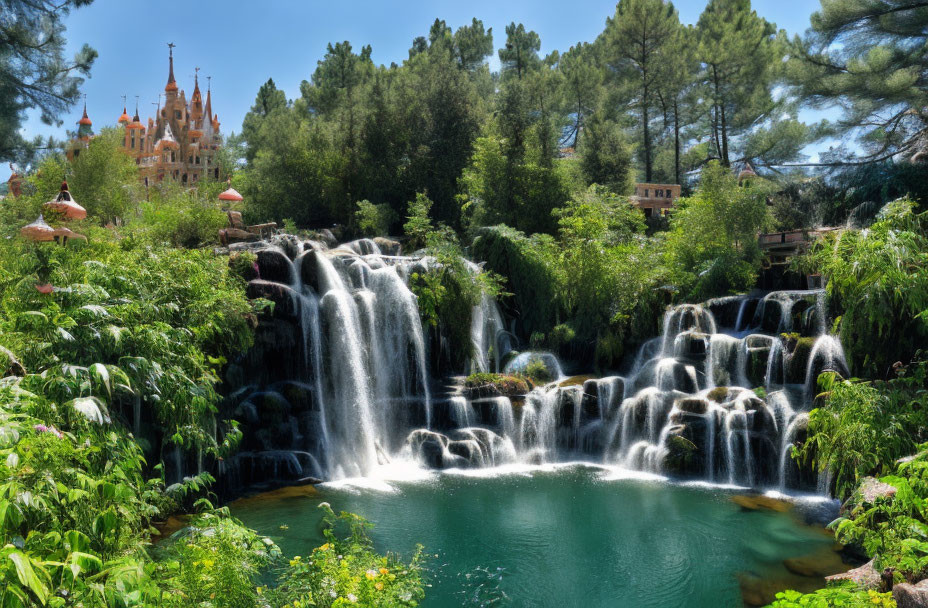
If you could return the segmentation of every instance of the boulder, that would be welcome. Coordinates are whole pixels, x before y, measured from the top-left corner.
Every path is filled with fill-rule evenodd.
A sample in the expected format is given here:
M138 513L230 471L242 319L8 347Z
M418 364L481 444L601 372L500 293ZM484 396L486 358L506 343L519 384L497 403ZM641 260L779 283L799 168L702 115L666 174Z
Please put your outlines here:
M322 229L315 232L316 240L320 241L328 247L333 247L337 245L338 241L332 231L328 229Z
M292 281L291 275L292 269L292 264L288 257L283 253L275 249L265 249L257 252L257 263L259 271L259 277L264 280L289 285Z
M872 560L863 565L845 572L825 577L828 583L849 581L861 587L869 589L876 589L880 587L881 581L880 573L876 571Z
M928 608L928 580L924 580L915 584L903 583L894 586L892 592L892 596L895 601L898 608Z
M382 254L392 256L400 256L402 250L401 245L398 241L384 237L376 237L372 240L378 247Z
M663 470L673 474L684 475L696 475L704 466L704 458L700 456L700 450L693 442L682 436L685 432L685 427L680 425L670 429L665 444L667 451L663 463Z
M249 282L246 289L246 294L250 299L263 298L275 303L273 315L276 319L298 320L301 315L299 295L289 286L279 283L258 279Z
M692 397L677 400L676 406L680 411L699 415L703 415L709 410L709 403L704 399Z

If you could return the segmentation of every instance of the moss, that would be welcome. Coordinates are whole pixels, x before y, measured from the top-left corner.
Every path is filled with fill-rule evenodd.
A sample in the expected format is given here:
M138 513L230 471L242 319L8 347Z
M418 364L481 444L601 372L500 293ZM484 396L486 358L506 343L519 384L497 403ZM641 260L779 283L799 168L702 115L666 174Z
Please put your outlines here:
M555 379L542 359L532 359L525 367L523 374L526 378L530 379L537 384L543 384L551 381Z
M681 474L692 473L694 467L697 463L697 457L699 449L693 442L679 435L669 435L666 441L667 453L664 460L664 469L672 473Z
M717 403L723 403L728 398L729 390L727 387L716 387L708 392L707 397L708 399Z
M790 353L786 372L786 381L789 383L801 383L805 382L806 371L810 355L815 343L815 338L809 337L801 337L793 338L791 335L786 344L788 352Z
M233 274L239 276L246 281L250 281L258 277L256 265L257 256L254 252L248 251L241 251L230 255L228 263L229 267Z
M529 392L533 386L531 379L522 375L510 375L480 372L470 375L464 380L464 389L468 396L475 397L500 395L507 396L516 396L523 395Z

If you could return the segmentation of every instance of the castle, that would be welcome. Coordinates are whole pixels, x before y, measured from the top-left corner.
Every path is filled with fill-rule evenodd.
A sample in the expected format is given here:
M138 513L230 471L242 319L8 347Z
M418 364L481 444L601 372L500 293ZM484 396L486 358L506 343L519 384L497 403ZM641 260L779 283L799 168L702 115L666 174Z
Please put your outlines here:
M125 107L116 122L124 129L123 151L134 159L139 168L140 178L146 186L167 179L186 185L193 185L201 180L210 178L218 180L220 176L217 154L222 145L218 115L213 113L209 86L204 104L196 73L192 96L188 104L184 90L179 90L174 75L173 44L169 44L169 70L164 105L159 105L155 120L149 117L146 124L141 123L137 106L134 116L130 118ZM87 114L85 102L83 116L78 122L78 131L67 152L68 160L76 159L93 136L92 123Z

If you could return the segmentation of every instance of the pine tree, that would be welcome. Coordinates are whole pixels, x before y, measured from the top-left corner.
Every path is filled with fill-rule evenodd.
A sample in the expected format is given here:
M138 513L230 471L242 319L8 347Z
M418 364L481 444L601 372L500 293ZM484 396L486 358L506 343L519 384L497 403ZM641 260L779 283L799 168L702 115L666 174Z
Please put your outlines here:
M11 160L29 152L19 130L28 108L38 109L43 123L61 125L59 116L66 111L79 99L79 88L98 54L85 43L70 62L65 59L64 50L66 45L64 19L73 8L89 5L92 0L5 0L0 11L0 160Z
M504 48L500 49L498 53L502 66L501 75L504 79L513 78L520 80L530 71L539 67L541 63L538 53L540 49L540 36L532 30L526 31L524 25L513 22L506 27L507 40Z
M746 135L772 117L779 106L772 93L774 83L779 74L778 67L782 62L784 50L778 40L775 26L751 11L750 0L710 0L696 25L696 56L704 68L699 78L703 86L703 93L709 104L708 112L709 130L716 156L724 166L730 166L734 160L743 160L733 155L737 137Z
M643 145L642 156L646 181L651 181L653 168L652 112L656 99L656 87L659 74L660 58L665 55L664 50L673 38L680 25L677 11L671 3L664 0L619 0L614 17L608 19L604 36L609 68L621 79L626 78L634 82L633 102L639 107Z
M804 37L793 39L787 70L791 82L798 86L806 102L817 107L840 106L845 112L834 125L838 135L856 134L864 152L857 158L836 159L835 163L880 161L899 155L919 161L928 160L928 53L928 3L923 0L821 0L821 10L813 14L811 28Z

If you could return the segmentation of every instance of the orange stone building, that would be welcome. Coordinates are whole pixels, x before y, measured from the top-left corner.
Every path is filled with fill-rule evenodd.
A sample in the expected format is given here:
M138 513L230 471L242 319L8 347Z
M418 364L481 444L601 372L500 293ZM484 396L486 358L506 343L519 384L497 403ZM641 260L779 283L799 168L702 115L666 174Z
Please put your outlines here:
M142 124L137 110L130 119L125 107L117 122L124 130L123 151L134 159L140 170L140 178L146 186L168 179L183 185L193 185L204 179L220 179L220 171L217 155L223 144L218 115L213 113L210 88L204 102L198 83L198 75L195 75L194 88L188 103L184 89L179 89L174 75L173 56L173 45L169 45L169 71L163 106L159 104L156 117ZM79 124L86 134L79 133L68 151L68 159L74 159L86 145L93 133L87 133L91 124L85 109L84 115Z

